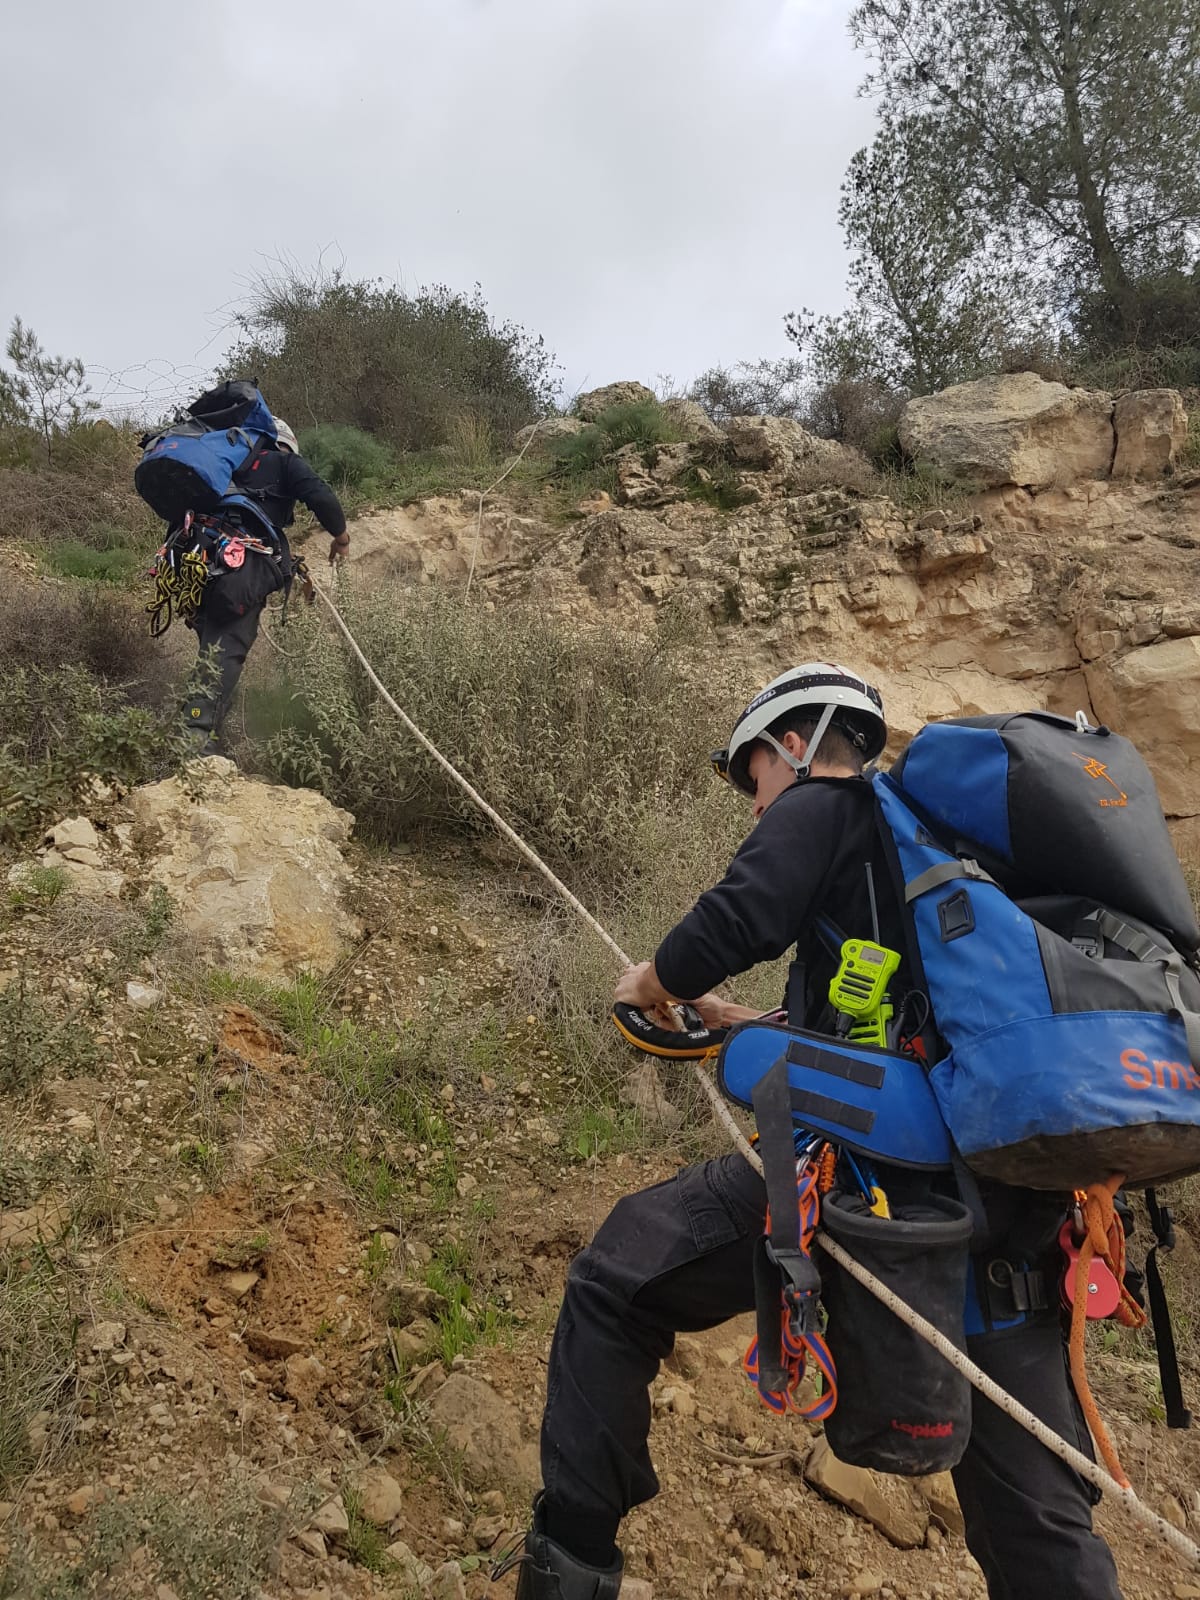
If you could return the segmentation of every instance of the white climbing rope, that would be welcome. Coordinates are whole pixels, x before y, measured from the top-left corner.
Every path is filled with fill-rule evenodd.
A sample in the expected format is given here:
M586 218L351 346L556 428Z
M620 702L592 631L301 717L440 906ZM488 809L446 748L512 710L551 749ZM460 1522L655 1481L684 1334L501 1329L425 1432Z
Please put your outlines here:
M1068 1443L998 1385L946 1337L821 1230L815 1237L828 1254L905 1324L934 1347L973 1386L1092 1485L1113 1496L1137 1520L1160 1537L1191 1566L1200 1570L1200 1547L1145 1504L1132 1488L1123 1487L1102 1467ZM317 593L375 688L404 726L457 786L471 799L625 967L633 965L632 959L538 854L478 792L397 703L374 670L332 599L314 578ZM764 1167L703 1064L695 1063L695 1073L717 1117L744 1158L760 1175Z

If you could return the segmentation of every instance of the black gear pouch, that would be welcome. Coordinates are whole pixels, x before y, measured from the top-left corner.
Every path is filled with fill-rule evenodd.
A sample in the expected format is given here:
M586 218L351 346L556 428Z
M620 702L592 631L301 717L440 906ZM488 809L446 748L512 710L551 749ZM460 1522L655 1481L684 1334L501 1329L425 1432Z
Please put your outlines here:
M241 567L219 571L219 576L210 577L203 602L205 610L212 621L218 623L235 620L258 608L273 593L284 587L286 578L282 563L258 551L247 550Z
M827 1255L821 1254L822 1296L829 1320L825 1335L837 1369L839 1399L824 1428L831 1449L845 1463L899 1475L920 1476L951 1468L962 1458L970 1434L971 1398L969 1383L947 1360ZM971 1216L959 1202L933 1194L895 1208L891 1219L872 1215L864 1197L836 1190L822 1199L822 1228L856 1260L960 1348L964 1350L964 1312Z

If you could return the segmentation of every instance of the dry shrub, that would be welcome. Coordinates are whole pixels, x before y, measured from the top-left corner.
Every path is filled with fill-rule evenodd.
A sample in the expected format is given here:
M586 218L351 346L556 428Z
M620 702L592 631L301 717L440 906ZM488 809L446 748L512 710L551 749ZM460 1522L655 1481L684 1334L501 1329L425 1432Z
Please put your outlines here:
M625 844L626 875L591 906L619 945L636 961L651 957L664 935L706 889L718 881L752 824L751 808L735 791L713 779L672 805L644 814ZM579 1080L578 1098L584 1113L620 1105L622 1086L631 1066L641 1060L610 1023L613 987L620 970L614 955L567 911L556 906L547 914L539 935L527 951L516 980L519 1007L536 1013L554 1027L559 1051ZM766 1009L780 1004L785 990L787 958L736 977L723 991L739 1003ZM707 1124L708 1110L687 1063L661 1063L661 1075L668 1096L683 1108L693 1124Z
M45 467L32 470L0 467L0 538L51 546L64 539L105 548L110 547L117 532L122 543L145 548L148 559L157 545L162 525L132 489L132 463L102 457L74 472Z
M259 1504L252 1485L236 1476L191 1497L144 1489L126 1498L102 1503L86 1525L86 1543L48 1557L36 1556L28 1541L18 1540L7 1568L0 1572L0 1600L73 1600L82 1596L139 1596L168 1591L182 1600L254 1600L270 1570L275 1552L288 1527L285 1512ZM298 1493L298 1511L315 1509L317 1495Z
M0 586L0 675L22 667L46 672L75 666L107 684L121 686L132 703L157 706L177 690L177 674L185 643L180 634L170 638L170 642L152 640L143 608L148 595L125 593L105 587L31 579L11 573Z
M525 604L492 609L440 590L344 587L338 601L370 662L403 708L511 823L553 861L570 866L576 882L605 886L628 875L630 845L649 816L675 810L710 780L707 759L713 729L727 725L733 702L711 687L711 671L698 671L676 640L562 623ZM417 746L384 705L322 616L312 613L289 630L293 689L303 697L312 728L288 728L267 743L267 768L280 779L314 785L354 812L363 831L389 842L424 828L476 831L490 827L477 809Z
M868 461L854 449L844 448L834 456L797 463L788 474L787 489L790 494L801 495L824 489L843 489L856 494L877 495L882 492L881 480Z

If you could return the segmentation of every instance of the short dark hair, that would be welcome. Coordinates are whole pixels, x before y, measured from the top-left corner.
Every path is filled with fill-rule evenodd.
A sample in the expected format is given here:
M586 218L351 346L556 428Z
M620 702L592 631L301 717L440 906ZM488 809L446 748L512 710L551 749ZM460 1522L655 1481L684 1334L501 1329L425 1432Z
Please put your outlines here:
M818 760L848 767L860 774L865 766L863 751L853 743L844 728L838 726L838 721L832 721L825 730L816 754ZM819 720L802 708L785 713L769 726L768 731L781 743L786 732L793 732L808 743L816 730ZM847 728L852 726L849 716L841 713L838 720L844 715Z

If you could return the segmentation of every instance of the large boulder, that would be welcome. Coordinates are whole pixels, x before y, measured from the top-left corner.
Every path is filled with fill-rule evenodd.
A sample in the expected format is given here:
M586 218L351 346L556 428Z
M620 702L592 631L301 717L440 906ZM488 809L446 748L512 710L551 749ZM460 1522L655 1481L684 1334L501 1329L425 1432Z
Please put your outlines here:
M576 404L577 415L585 422L594 422L604 412L616 406L656 402L657 398L653 391L640 382L630 380L615 382L580 395Z
M1114 455L1113 398L1107 393L1066 387L1029 372L986 377L907 402L899 423L900 444L915 461L932 465L955 477L990 488L1013 484L1036 490L1109 475Z
M1162 475L1173 463L1187 436L1187 416L1181 395L1174 389L1154 389L1131 392L1118 397L1114 409L1116 448L1112 469L1113 478L1153 479Z
M1085 670L1094 712L1103 722L1132 737L1154 773L1164 812L1173 819L1200 816L1200 731L1195 710L1200 702L1200 637L1184 637L1143 646L1114 659L1089 663Z
M463 584L474 563L477 577L497 564L516 559L545 540L545 526L533 519L519 515L502 499L488 499L480 521L478 492L465 490L461 495L437 496L405 506L382 508L360 515L351 524L352 536L347 567L356 580L372 585L395 578L403 582Z
M276 977L291 977L301 970L327 971L360 930L340 903L353 875L342 853L353 826L353 817L313 791L272 785L242 776L232 762L215 756L190 764L184 779L174 778L139 788L130 795L135 845L143 858L139 875L164 887L175 902L182 925L201 942L214 946L228 965Z

